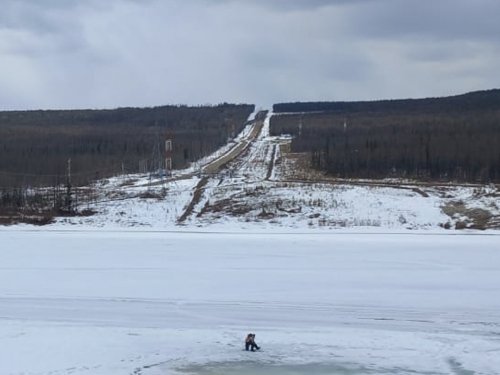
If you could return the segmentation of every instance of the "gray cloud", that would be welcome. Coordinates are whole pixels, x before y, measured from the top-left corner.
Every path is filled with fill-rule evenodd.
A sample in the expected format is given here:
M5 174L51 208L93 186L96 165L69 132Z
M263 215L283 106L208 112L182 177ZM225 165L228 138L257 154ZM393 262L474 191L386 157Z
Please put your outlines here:
M500 86L500 77L495 73L500 61L500 27L496 21L500 6L496 0L444 0L429 2L410 0L273 0L141 0L4 0L0 17L0 108L68 108L160 105L170 103L205 104L225 101L264 104L290 100L350 100L443 95Z
M378 0L271 0L215 0L221 3L235 3L240 4L245 2L249 4L257 5L264 8L271 9L282 12L282 11L299 10L314 10L318 8L339 6L346 5L350 5L375 1ZM214 0L206 0L208 2L213 2Z
M408 37L419 38L428 38L436 40L487 39L495 41L500 33L500 24L493 15L500 14L500 2L493 0L446 0L432 1L410 0L382 0L377 2L370 2L365 4L363 11L353 10L351 16L355 18L357 22L351 23L351 30L365 36L388 38Z

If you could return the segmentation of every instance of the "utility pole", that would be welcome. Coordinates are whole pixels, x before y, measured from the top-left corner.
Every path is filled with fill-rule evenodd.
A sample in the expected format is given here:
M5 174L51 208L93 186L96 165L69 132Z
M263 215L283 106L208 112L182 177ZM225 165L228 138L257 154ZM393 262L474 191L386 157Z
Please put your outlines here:
M173 136L170 132L166 134L165 147L165 171L167 175L171 175L172 169L172 165L173 145Z
M65 205L68 212L72 212L72 200L71 193L72 195L71 188L72 188L71 183L71 158L69 158L67 164L67 181L66 192Z
M71 184L71 158L69 158L67 162L67 183L69 187Z

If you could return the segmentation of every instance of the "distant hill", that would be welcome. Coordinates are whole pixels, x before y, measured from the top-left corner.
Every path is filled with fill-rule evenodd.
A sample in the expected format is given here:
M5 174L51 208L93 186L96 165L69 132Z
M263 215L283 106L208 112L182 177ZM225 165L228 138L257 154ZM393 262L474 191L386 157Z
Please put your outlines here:
M324 102L308 102L280 103L273 106L274 113L293 112L340 112L344 113L367 112L386 112L391 111L413 112L426 111L437 112L479 110L500 110L500 89L491 89L493 90L477 91L460 95L437 98L411 99L384 100L372 101L358 101L348 102L344 101Z
M292 151L309 153L314 167L335 176L358 178L377 178L396 177L433 180L479 182L500 182L500 89L496 89L440 98L347 102L282 103L275 105L273 109L276 114L271 120L271 134L293 134Z

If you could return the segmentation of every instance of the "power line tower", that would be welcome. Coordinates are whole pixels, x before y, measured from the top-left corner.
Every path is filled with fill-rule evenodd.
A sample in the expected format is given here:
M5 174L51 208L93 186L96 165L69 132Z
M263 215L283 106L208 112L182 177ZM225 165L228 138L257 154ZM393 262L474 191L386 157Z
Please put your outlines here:
M165 171L167 176L170 176L172 172L172 166L173 146L173 135L171 132L167 132L165 140Z

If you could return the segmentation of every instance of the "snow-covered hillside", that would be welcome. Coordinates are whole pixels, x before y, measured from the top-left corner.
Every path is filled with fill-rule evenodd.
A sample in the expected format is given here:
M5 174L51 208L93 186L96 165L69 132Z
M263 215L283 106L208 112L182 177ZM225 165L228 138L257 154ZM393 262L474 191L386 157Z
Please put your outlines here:
M259 133L252 123L234 140L218 152L195 164L189 169L175 172L172 179L145 175L127 175L99 182L93 187L98 203L83 203L80 207L95 210L94 216L59 219L53 226L74 226L116 228L145 228L163 230L195 227L217 230L264 229L294 228L306 230L411 231L420 230L489 229L500 228L500 190L495 186L426 185L404 181L344 181L304 175L295 155L285 153L290 137L269 137L269 114Z

